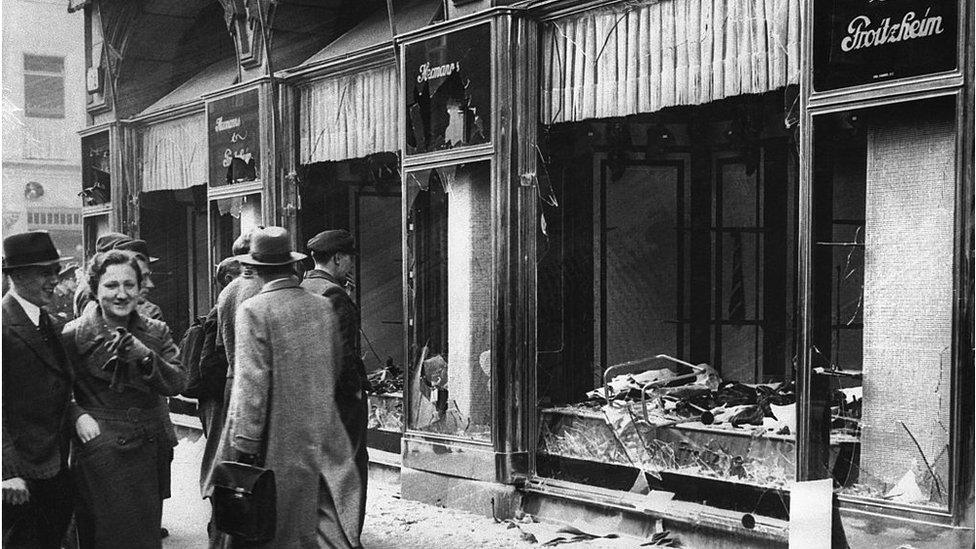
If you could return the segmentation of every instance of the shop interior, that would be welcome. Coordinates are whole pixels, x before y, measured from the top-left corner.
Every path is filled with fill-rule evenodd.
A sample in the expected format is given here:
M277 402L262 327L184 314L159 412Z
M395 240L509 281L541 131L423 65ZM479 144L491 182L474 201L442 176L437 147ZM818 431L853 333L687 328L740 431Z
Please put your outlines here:
M795 373L798 182L797 141L789 127L798 112L795 89L758 95L741 96L698 106L669 108L653 114L552 125L540 127L540 204L538 244L538 363L539 437L536 468L538 476L621 490L652 489L673 493L675 498L779 517L788 511L786 488L795 477Z
M403 327L402 264L400 246L401 194L398 156L393 153L375 153L364 158L335 162L320 162L303 166L299 175L300 211L298 226L298 240L301 251L309 238L324 230L344 228L352 232L358 251L354 270L348 283L353 298L359 306L361 315L360 352L371 384L369 428L373 430L369 444L399 454L399 437L403 423Z

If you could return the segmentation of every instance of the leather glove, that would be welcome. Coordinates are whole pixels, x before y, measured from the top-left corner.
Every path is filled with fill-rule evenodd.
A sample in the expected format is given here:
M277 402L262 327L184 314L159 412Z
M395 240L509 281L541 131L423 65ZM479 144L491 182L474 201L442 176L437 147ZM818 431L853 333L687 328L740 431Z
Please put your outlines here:
M143 343L137 338L130 333L125 333L120 339L117 345L117 355L123 360L131 362L139 362L150 356L152 355L152 351Z

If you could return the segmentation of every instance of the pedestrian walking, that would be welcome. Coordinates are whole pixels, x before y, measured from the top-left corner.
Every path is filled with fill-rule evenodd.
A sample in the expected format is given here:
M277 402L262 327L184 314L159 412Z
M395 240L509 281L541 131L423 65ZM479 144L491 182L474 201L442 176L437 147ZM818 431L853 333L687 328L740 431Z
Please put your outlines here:
M214 344L216 353L223 353L226 360L227 368L222 401L222 424L226 419L227 409L234 381L235 349L235 317L240 304L260 291L263 282L255 276L251 266L240 263L241 273L226 285L218 296L216 307L216 331ZM230 444L228 432L223 424L220 428L212 427L213 438L208 438L205 454L210 451L211 445L215 445L209 466L204 469L206 474L201 484L204 498L211 497L213 485L213 464L232 459L232 448ZM233 244L232 251L235 257L249 252L251 235L250 231L240 234ZM214 548L229 547L231 542L211 527L211 539L210 546Z
M301 284L308 292L328 298L338 315L343 349L343 357L338 389L335 396L341 419L354 452L355 461L362 482L356 498L344 500L343 505L358 505L361 521L365 516L365 512L368 472L368 456L366 440L369 414L367 391L369 385L358 343L361 324L359 308L346 290L346 281L353 271L356 251L354 240L348 230L325 230L308 240L307 245L316 267L307 273ZM361 533L363 524L358 526Z
M176 346L165 323L142 316L137 311L142 281L139 263L133 254L116 249L94 255L89 273L89 287L93 289L95 302L86 308L81 316L65 326L62 341L75 370L74 393L78 407L73 418L77 437L73 441L72 470L79 496L76 518L81 548L158 549L161 545L160 525L163 499L170 496L170 466L176 439L164 396L179 394L185 382Z
M2 525L4 546L49 549L60 548L72 515L73 491L67 466L69 408L72 372L59 336L61 327L44 308L50 304L58 278L61 258L48 233L39 231L12 235L3 240L2 272L9 278L10 288L2 299L3 437Z
M262 547L283 549L305 547L354 548L360 546L361 509L358 499L363 481L354 461L355 451L345 430L336 401L342 372L342 345L338 316L329 300L303 290L293 270L293 263L307 256L292 251L288 232L278 226L253 232L250 253L239 257L242 264L252 265L258 279L265 283L260 293L242 304L236 318L236 370L226 426L237 461L256 463L274 471L277 483L277 524L275 538Z
M206 495L206 482L211 476L220 439L225 421L227 400L224 396L228 365L226 353L216 347L218 324L217 316L218 308L215 304L204 320L202 327L203 341L198 364L194 365L199 371L199 386L194 395L188 395L198 399L198 412L206 439L204 452L201 463L200 483L201 494ZM227 286L241 274L241 264L232 257L223 259L217 267L216 280L218 287L223 288ZM211 519L208 523L208 534L212 544L216 542L218 534Z

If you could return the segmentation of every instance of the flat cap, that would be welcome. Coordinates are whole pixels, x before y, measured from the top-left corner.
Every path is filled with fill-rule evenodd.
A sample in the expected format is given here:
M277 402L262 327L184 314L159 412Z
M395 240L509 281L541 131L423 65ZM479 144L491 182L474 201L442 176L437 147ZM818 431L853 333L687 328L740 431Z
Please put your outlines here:
M307 243L307 248L316 254L329 255L339 252L354 254L356 250L353 238L349 231L343 229L323 231L311 238Z
M115 249L120 244L131 241L133 239L125 234L114 232L110 232L98 237L95 244L95 251L100 253Z
M115 244L114 249L128 251L142 256L150 263L156 262L159 258L150 256L147 243L143 240L139 239L128 239L130 240Z

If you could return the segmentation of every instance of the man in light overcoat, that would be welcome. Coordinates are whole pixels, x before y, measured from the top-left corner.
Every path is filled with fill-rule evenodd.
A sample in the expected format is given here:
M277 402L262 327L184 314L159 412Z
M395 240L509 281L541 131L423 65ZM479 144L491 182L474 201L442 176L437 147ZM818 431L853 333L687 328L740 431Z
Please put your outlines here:
M227 430L238 461L258 463L275 472L277 484L277 536L264 547L282 549L318 547L347 549L360 547L361 509L360 498L361 474L354 462L355 451L346 432L335 398L342 372L343 348L337 314L330 300L304 291L294 273L292 264L306 257L291 250L288 232L277 226L252 232L250 253L236 258L243 264L253 265L256 276L265 283L260 293L240 305L235 322L235 378L230 400Z

